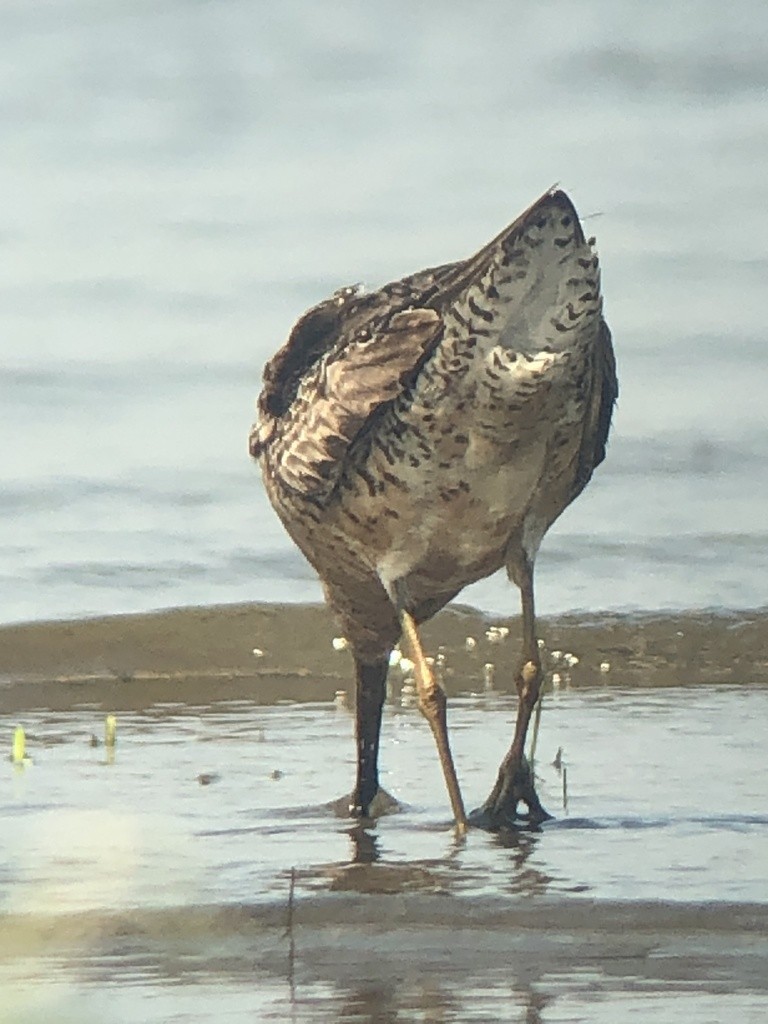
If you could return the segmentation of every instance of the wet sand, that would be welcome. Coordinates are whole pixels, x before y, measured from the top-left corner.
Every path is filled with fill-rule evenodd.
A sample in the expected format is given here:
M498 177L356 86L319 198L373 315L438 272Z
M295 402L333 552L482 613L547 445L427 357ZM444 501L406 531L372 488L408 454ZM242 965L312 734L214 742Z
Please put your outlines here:
M3 703L8 710L26 705L65 708L82 699L94 699L93 683L99 683L98 698L118 711L179 695L188 702L228 700L241 696L270 703L276 699L325 700L350 683L351 661L348 654L333 649L332 640L339 632L324 606L239 604L204 608L183 608L145 614L5 626L0 628L0 683ZM615 681L623 686L684 686L709 683L759 684L768 682L768 610L726 613L574 615L541 620L539 634L545 645L545 665L556 669L551 652L568 652L579 660L568 668L570 685L579 687ZM494 664L494 687L501 692L513 692L513 675L518 656L519 619L488 619L471 609L453 606L426 625L423 632L428 653L443 649L448 666L444 681L449 694L472 691L482 682L485 664ZM492 624L510 629L503 643L485 635ZM467 636L477 641L473 651L466 650Z
M3 961L31 956L99 956L105 959L121 948L150 957L206 956L210 969L242 961L241 970L256 956L260 969L284 974L289 952L315 971L338 977L359 973L360 963L379 957L394 969L419 957L424 966L440 961L450 949L450 969L474 972L525 962L539 977L559 968L611 963L614 975L623 972L650 979L714 981L768 992L768 907L756 905L658 904L637 902L544 899L513 902L495 899L459 901L447 895L393 894L314 896L301 899L290 909L287 897L279 903L180 907L107 913L0 917L0 957Z

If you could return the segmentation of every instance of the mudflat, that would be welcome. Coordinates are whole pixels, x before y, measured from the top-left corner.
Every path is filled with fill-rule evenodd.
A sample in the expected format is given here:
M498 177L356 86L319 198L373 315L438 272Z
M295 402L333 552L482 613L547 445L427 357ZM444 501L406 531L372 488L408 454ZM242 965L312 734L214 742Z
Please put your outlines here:
M81 685L99 683L96 692L117 709L136 707L170 693L180 693L187 701L229 699L241 694L267 703L275 699L323 700L350 681L350 657L334 648L335 625L325 606L305 605L236 604L203 608L182 608L143 614L13 625L0 628L0 683L6 708L21 707L26 699L62 708L82 696ZM578 687L615 681L623 686L684 686L709 683L759 684L768 682L768 610L754 612L572 615L542 620L539 631L547 652L569 652L579 660L569 667L570 684ZM502 692L514 692L513 676L518 657L519 619L489 619L472 609L455 606L437 615L423 630L428 652L444 651L448 669L443 678L448 694L474 689L488 664L494 665L494 688ZM493 627L509 629L503 643Z

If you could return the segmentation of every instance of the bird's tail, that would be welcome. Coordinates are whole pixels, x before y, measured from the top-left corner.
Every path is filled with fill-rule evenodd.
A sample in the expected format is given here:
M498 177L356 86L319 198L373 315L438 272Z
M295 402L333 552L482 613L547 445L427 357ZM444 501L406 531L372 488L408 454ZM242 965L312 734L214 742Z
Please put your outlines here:
M458 314L492 331L502 345L519 352L559 352L570 347L583 330L597 331L602 309L599 263L593 240L586 238L572 202L563 190L552 189L541 197L508 227L476 254L457 266L451 288L455 295L454 306Z

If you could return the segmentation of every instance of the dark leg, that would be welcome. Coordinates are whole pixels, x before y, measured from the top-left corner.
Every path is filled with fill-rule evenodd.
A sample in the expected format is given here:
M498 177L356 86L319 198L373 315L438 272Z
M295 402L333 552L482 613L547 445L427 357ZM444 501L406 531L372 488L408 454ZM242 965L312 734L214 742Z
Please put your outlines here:
M518 692L518 709L512 744L499 769L497 781L483 806L471 814L470 823L482 827L491 828L513 823L518 816L517 812L518 802L523 801L528 807L527 821L538 823L550 817L541 804L535 791L532 773L524 754L524 746L529 723L539 695L542 679L541 663L536 636L532 566L526 564L519 578L522 602L523 634L523 652L522 665L516 680Z
M372 804L379 791L378 772L378 761L379 739L383 705L385 697L388 659L384 658L371 663L364 663L355 656L356 678L356 728L357 750L357 782L350 799L349 812L354 817L370 817Z

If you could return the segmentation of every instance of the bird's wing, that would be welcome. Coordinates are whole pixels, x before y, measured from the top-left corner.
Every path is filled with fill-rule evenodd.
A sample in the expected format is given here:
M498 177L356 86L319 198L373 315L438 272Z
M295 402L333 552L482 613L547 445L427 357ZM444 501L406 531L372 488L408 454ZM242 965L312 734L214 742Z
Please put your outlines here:
M592 354L591 392L584 424L572 499L580 493L589 481L593 471L605 458L607 441L610 429L613 409L618 396L618 383L615 360L610 331L605 321L601 317L597 338Z
M442 318L434 309L410 308L377 318L372 329L361 328L355 333L353 324L345 322L343 336L352 338L342 344L337 333L341 324L335 324L334 337L312 342L295 329L285 347L265 371L265 387L259 402L259 418L251 442L251 454L264 456L273 478L289 491L321 503L329 499L342 472L351 445L380 410L398 396L414 379L443 332ZM309 358L321 342L327 348L317 359Z
M600 399L597 418L597 429L595 435L594 460L593 465L597 466L604 460L606 452L606 446L611 424L613 409L618 397L619 389L615 357L610 331L605 321L601 321L601 332L597 355L600 368Z

